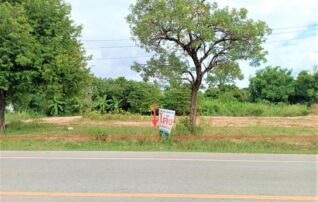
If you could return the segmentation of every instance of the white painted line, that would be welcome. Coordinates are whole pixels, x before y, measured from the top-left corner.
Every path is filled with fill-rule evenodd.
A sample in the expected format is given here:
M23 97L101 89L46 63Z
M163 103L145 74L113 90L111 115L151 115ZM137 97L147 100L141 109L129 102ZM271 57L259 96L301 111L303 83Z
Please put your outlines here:
M301 163L318 164L318 161L294 161L274 160L243 160L223 159L196 159L170 158L117 158L97 157L0 157L0 159L7 160L11 160L9 159L16 160L22 160L26 159L31 160L105 160L126 161L184 161L205 162L237 162L256 163Z

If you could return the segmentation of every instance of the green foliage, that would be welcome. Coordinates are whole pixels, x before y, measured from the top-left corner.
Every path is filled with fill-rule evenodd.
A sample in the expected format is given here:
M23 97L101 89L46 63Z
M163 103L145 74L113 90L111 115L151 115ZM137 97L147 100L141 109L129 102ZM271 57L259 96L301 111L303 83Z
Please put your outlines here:
M106 95L102 97L97 100L96 108L101 114L105 114L106 113L110 110L111 106L110 104L110 100L107 99L107 95Z
M28 22L27 16L23 6L16 4L11 4L7 2L2 2L0 5L0 90L5 91L6 97L11 101L20 100L21 95L29 91L33 88L36 87L33 82L34 80L39 74L35 65L37 52L39 45L32 34L34 30Z
M65 105L66 103L57 99L58 98L54 98L51 102L51 103L48 107L48 115L55 116L63 114L65 110Z
M158 102L161 93L158 87L152 84L150 84L142 82L131 82L131 91L129 95L128 96L128 102L130 106L129 112L130 111L131 112L145 114L150 114L153 110L152 105L153 107L153 102Z
M311 74L307 71L303 71L298 74L297 78L294 82L294 86L295 90L294 94L291 96L290 101L293 103L306 103L310 104L317 103L318 101L318 71Z
M242 80L244 79L244 75L242 73L240 68L238 64L230 64L223 67L224 68L218 67L215 68L208 74L207 81L210 87L217 87L222 90L224 89L226 85L233 85L235 84L235 80Z
M81 99L88 96L86 93L90 84L91 77L86 61L90 58L85 56L85 52L79 39L81 31L81 27L74 24L70 17L71 7L62 0L26 0L22 1L1 1L0 6L0 65L1 69L0 74L0 90L5 90L7 101L12 104L16 110L20 110L31 109L38 112L44 112L49 111L49 114L71 113L73 109L77 112L80 107L72 107L72 99L76 98ZM66 103L65 109L59 110L51 105L56 97L59 97L59 101Z
M190 98L190 89L186 86L184 87L175 88L167 89L164 93L164 95L161 100L160 103L161 104L163 108L175 110L177 115L184 115L189 114Z
M271 31L267 26L265 22L248 19L246 9L239 9L219 8L216 2L212 4L206 1L192 0L174 0L170 1L164 0L160 1L138 0L131 8L131 13L127 18L133 34L143 48L157 52L161 57L168 53L168 56L178 53L179 58L185 57L189 57L193 59L203 52L202 62L206 60L208 65L212 61L211 67L216 67L215 61L206 56L214 55L218 62L218 66L230 63L239 59L252 59L254 64L264 59L266 53L261 46L265 35L269 34ZM170 66L170 73L177 69L181 70L180 74L186 74L180 66ZM192 71L187 65L187 70ZM193 53L196 55L189 55Z
M117 99L116 97L112 96L111 103L111 111L115 113L120 113L122 111L120 105L121 107L122 100Z
M284 69L280 67L266 67L265 69L259 70L256 74L256 76L250 79L250 84L249 88L251 95L252 101L258 101L265 100L276 103L283 102L288 102L289 98L294 92L292 72L290 70Z
M124 109L122 110L128 111L130 105L128 102L128 96L132 90L131 85L132 81L128 81L124 77L120 77L114 80L112 79L105 79L95 78L92 83L92 100L95 101L101 97L105 96L110 97L108 98L113 97L117 99L121 103L117 103L119 108Z
M114 80L112 79L100 79L96 78L93 83L92 90L92 100L98 103L97 109L102 113L112 112L115 113L120 113L123 111L127 111L135 113L148 114L152 112L152 106L154 101L158 102L161 95L161 93L158 86L145 82L129 81L122 77Z
M216 88L209 88L205 91L204 95L209 98L212 99L217 99L227 101L236 101L245 102L249 101L249 92L245 89L241 89L233 85L224 85L222 89Z

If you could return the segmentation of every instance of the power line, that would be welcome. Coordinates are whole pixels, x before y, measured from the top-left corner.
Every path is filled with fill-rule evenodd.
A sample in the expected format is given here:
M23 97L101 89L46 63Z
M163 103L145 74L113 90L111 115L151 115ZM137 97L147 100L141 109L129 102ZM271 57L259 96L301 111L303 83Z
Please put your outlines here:
M121 39L84 39L81 41L92 42L107 41L129 41L133 39L127 38L123 38Z
M108 49L123 48L137 47L139 47L135 45L131 45L129 46L115 46L101 47L95 47L85 48L88 49Z
M127 48L138 48L138 46L134 45L127 45L125 46L110 46L94 47L90 47L85 49L110 49ZM302 30L292 31L280 32L276 33L272 33L272 35L279 35L291 33L296 33L302 31L307 31L304 29ZM273 43L286 41L295 40L301 40L299 39L285 39L287 40L275 41L268 41L268 43ZM312 31L317 30L318 30L318 26L317 29L312 29Z
M85 48L89 50L98 49L113 49L128 48L139 48L139 46L134 45L130 45L128 46L110 46L106 47L108 46L102 47L95 47ZM286 42L291 41L304 40L301 38L297 38L295 39L288 39L273 41L268 41L264 44L270 44L275 43Z
M93 61L98 61L113 60L122 60L129 59L144 58L149 58L153 56L131 56L129 57L118 57L110 58L112 57L108 58L101 58L90 60ZM275 41L278 42L283 42L281 41ZM163 66L162 64L161 66Z
M291 32L295 32L304 31L308 30L308 28L313 28L317 29L318 28L318 24L313 24L311 25L305 25L289 27L285 27L272 29L273 31L274 32L277 30L289 30L291 31L281 32L275 33L272 34L283 34ZM84 39L81 41L90 42L101 42L106 41L104 42L119 41L132 41L132 38L121 38L116 39ZM292 30L289 29L296 29L298 30ZM298 29L300 28L302 28L303 29Z
M130 57L121 57L107 58L102 58L94 59L94 61L109 60L116 60L127 59L142 58L148 58L152 56L132 56Z

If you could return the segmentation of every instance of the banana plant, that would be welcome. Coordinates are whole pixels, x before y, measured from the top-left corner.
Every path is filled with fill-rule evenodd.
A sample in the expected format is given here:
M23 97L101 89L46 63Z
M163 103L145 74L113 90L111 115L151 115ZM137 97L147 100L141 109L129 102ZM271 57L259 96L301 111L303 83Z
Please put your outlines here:
M117 97L112 96L111 103L111 110L112 112L119 113L121 110L120 106L122 102L123 101L116 98Z
M49 108L49 114L54 116L62 114L64 112L65 102L61 101L54 97L53 101L52 99L52 104L50 104L48 108Z
M104 96L98 99L96 107L101 114L104 114L108 112L111 108L111 101L107 99L107 95Z

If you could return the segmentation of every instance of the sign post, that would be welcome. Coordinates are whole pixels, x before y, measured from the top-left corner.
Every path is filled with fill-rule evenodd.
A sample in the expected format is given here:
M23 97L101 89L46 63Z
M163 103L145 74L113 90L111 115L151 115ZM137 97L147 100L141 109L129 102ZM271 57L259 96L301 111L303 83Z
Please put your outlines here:
M159 109L159 122L160 136L169 137L171 133L171 129L172 129L175 117L175 111L171 110L163 109Z
M152 121L153 125L153 126L157 126L157 122L156 113L156 102L154 102L154 106L152 107L154 107L154 111L152 112L154 112L154 116Z

